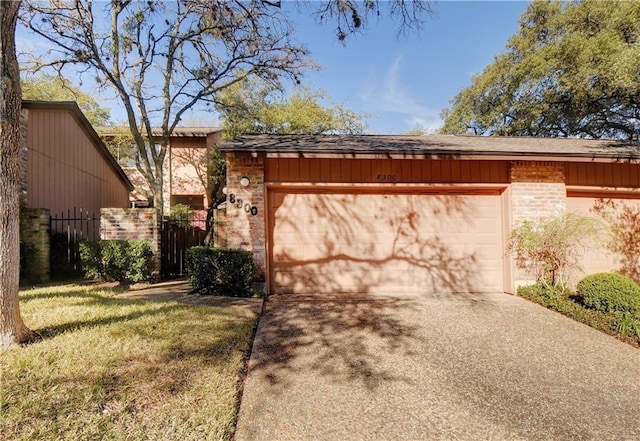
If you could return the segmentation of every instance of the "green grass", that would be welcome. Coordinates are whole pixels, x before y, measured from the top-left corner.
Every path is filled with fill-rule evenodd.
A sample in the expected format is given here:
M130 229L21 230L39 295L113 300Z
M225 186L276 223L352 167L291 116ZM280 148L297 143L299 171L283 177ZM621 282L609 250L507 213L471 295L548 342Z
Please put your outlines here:
M517 295L556 311L566 316L617 338L636 347L640 347L640 316L625 313L609 312L603 312L585 307L571 291L556 292L538 285L518 287Z
M26 324L40 336L32 343L5 351L1 355L0 366L2 375L0 431L4 440L228 440L232 438L236 416L239 378L257 316L251 309L234 306L223 307L181 303L169 300L135 300L114 289L77 285L65 285L21 291L21 311Z

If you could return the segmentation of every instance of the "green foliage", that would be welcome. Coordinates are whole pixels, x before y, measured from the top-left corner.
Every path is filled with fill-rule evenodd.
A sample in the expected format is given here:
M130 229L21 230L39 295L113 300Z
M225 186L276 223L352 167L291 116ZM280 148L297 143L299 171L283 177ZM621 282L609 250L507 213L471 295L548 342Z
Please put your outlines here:
M533 1L521 18L519 31L509 40L506 51L498 55L492 63L452 100L452 108L442 112L445 122L442 131L446 133L466 133L524 136L563 136L610 137L630 139L640 130L640 91L638 87L640 28L640 2L587 0L578 2Z
M603 312L585 307L569 290L560 290L538 284L518 287L517 294L522 297L558 312L572 319L614 336L634 346L640 347L640 317L628 313L610 312Z
M87 278L101 278L107 281L116 281L127 284L128 283L144 281L149 279L151 275L153 253L149 241L138 239L128 240L109 240L89 241L80 243L80 254L83 267Z
M187 205L183 204L176 204L170 208L170 215L171 219L175 221L180 227L184 228L188 228L190 225L190 220L192 213L191 207Z
M507 247L508 251L515 254L515 263L517 268L524 270L535 276L537 282L548 287L554 287L567 286L574 271L580 269L579 262L581 257L585 250L585 241L589 238L594 237L598 234L592 219L570 213L561 216L544 218L533 221L524 221L512 230Z
M110 109L100 105L95 96L85 92L75 86L66 78L44 74L37 76L26 76L21 79L22 99L49 101L75 101L89 121L94 126L102 126L108 124L110 117Z
M366 125L362 120L370 116L349 110L338 104L322 105L321 101L329 98L321 89L313 91L302 87L288 96L281 92L280 88L268 82L253 77L239 82L221 92L218 98L216 107L223 117L223 127L226 138L230 139L245 133L256 134L318 134L325 133L360 134L365 131Z
M615 202L611 200L598 199L594 206L594 211L602 216L609 224L611 233L606 245L609 250L619 256L621 265L620 272L634 280L636 283L640 284L640 204L635 207L621 202Z
M189 281L195 290L209 294L239 297L247 297L252 295L252 288L254 267L251 252L237 249L201 247L191 247L186 254L186 266L189 277Z
M614 312L627 313L635 315L640 314L640 287L628 277L618 273L597 273L584 278L577 284L577 294L583 304L588 307L603 312Z

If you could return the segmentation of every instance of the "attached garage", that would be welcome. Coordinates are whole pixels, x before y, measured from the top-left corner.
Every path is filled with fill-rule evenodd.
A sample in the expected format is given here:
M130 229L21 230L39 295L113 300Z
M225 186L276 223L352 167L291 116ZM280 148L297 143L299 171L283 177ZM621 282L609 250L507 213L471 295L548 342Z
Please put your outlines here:
M614 196L638 197L640 166L635 145L605 141L527 138L498 138L459 136L278 136L256 135L239 138L219 148L227 157L227 246L252 250L259 274L269 294L401 294L477 292L513 292L518 284L531 282L531 276L517 270L505 247L512 226L524 220L561 214L567 210L583 211L588 204L585 191L610 191ZM591 273L609 264L594 252L595 263L586 265Z
M480 292L503 290L503 235L500 192L490 192L449 194L372 190L345 188L325 191L275 189L269 192L269 211L268 215L271 285L272 293L369 293Z

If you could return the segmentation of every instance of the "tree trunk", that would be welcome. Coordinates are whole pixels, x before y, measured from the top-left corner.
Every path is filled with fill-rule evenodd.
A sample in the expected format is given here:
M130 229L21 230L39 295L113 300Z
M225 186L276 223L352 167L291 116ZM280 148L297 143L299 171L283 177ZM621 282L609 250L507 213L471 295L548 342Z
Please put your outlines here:
M0 58L0 232L0 348L12 346L29 338L30 332L23 323L20 313L18 297L19 284L19 213L21 133L20 127L21 95L18 64L15 47L15 30L20 1L0 1L0 37L1 41Z

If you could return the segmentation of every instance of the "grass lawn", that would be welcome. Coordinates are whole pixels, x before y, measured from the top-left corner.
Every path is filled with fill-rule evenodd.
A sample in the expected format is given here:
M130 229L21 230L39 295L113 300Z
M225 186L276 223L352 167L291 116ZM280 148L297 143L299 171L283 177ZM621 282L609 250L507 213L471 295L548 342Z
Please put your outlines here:
M165 294L158 296L134 296L116 288L92 285L63 285L20 291L21 311L26 324L40 335L36 342L2 352L0 363L2 377L0 431L4 440L228 440L232 439L236 418L239 380L260 303L259 299L237 299Z

